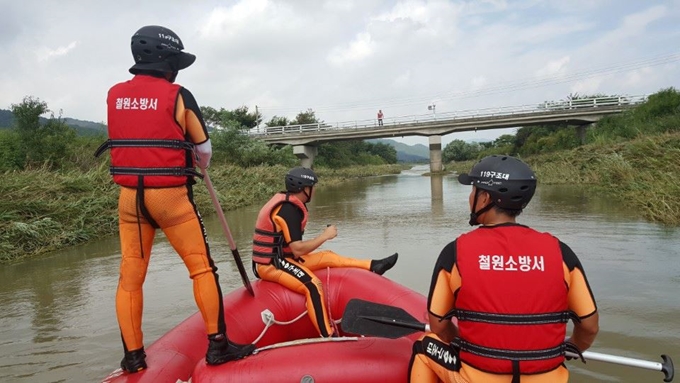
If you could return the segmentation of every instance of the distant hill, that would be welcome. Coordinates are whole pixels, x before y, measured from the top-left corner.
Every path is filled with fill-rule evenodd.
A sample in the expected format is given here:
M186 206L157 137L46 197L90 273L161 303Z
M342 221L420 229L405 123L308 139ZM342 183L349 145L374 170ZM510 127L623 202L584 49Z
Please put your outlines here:
M103 134L107 134L107 126L102 123L98 123L90 121L81 120L69 118L64 118L64 122L68 125L74 128L81 134L88 135Z
M423 144L409 145L390 139L370 139L366 142L375 143L381 143L389 145L393 147L397 150L397 162L422 163L429 162L429 148Z
M90 121L80 120L66 117L62 119L67 125L75 129L79 135L91 135L106 134L106 125ZM12 128L14 124L14 120L13 113L9 110L0 109L0 129L7 128ZM48 119L41 117L40 120L41 123L46 123Z

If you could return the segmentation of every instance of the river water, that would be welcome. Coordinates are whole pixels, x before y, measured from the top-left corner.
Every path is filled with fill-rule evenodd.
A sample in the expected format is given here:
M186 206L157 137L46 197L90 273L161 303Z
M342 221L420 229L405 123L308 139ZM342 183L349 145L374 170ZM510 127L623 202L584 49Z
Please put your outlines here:
M519 222L553 234L572 247L582 261L599 306L601 331L591 351L661 362L660 354L672 355L680 365L680 230L642 221L613 200L588 193L587 188L541 185L531 204L519 218ZM109 238L16 264L0 266L0 382L98 382L117 367L123 354L115 316L114 299L118 276L119 248L118 238ZM338 236L324 246L341 254L361 258L378 258L399 251L399 262L386 276L423 294L427 294L433 265L442 247L469 228L467 224L469 187L458 184L454 176L427 177L422 175L427 167L417 167L402 174L354 180L333 188L321 188L309 205L311 213L306 236L317 235L329 222L338 225ZM168 330L196 311L190 278L181 261L160 232L154 249L145 287L144 332L147 346ZM586 364L570 361L573 382L662 382L661 372L592 361ZM242 285L218 219L212 214L205 219L213 255L218 265L221 285L225 294ZM259 205L225 213L235 240L250 273L250 240Z

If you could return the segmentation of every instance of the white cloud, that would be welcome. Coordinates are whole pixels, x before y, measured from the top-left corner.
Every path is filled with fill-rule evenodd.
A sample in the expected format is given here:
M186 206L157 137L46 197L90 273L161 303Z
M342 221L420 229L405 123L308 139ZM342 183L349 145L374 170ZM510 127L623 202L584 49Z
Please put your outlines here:
M623 17L618 27L604 32L591 43L592 46L607 52L617 49L627 49L644 50L644 47L637 44L641 37L646 36L654 36L645 29L652 23L665 17L677 20L678 16L677 11L669 14L668 9L664 6L654 6L638 12L632 13Z
M536 72L536 76L540 78L554 76L565 73L567 69L567 65L570 60L570 56L565 56L555 60L549 62L543 67Z
M571 0L567 1L561 0L550 0L548 1L537 1L537 3L547 3L548 5L561 13L568 13L591 12L598 9L615 6L620 3L621 0Z
M471 88L474 90L483 89L485 85L486 86L488 82L486 78L483 76L477 76L471 79Z
M375 49L369 33L359 33L353 41L343 47L334 47L328 55L327 59L332 65L339 66L349 63L358 62L363 60L372 55Z
M405 88L411 84L411 79L412 75L410 70L406 70L406 71L396 77L393 83L394 88Z
M430 10L426 2L422 1L408 0L409 1L397 2L391 10L376 17L375 20L391 22L402 20L411 20L417 23L424 24L428 23L430 20Z
M653 6L641 12L632 14L624 18L620 31L625 31L629 33L633 33L638 32L651 24L651 23L664 17L667 11L666 7L662 5L656 5L658 6Z
M201 36L208 39L216 39L218 40L238 36L238 33L252 25L252 20L262 19L266 19L270 22L274 22L276 13L272 8L272 4L267 0L243 0L230 7L217 7L211 10L204 25L200 28Z
M323 3L323 7L330 12L340 11L344 12L348 12L354 10L357 5L356 1L348 0L344 0L340 1L336 0L325 0ZM359 0L359 1L361 5L361 0Z
M73 41L66 46L61 46L54 49L43 47L39 48L36 54L38 58L38 61L47 61L52 59L56 57L63 56L67 54L74 49L75 49L78 44L77 41Z
M106 121L105 94L114 83L129 79L128 68L133 64L128 44L131 35L143 25L161 24L175 31L182 39L187 51L197 55L196 63L179 74L178 82L192 91L201 105L231 109L244 105L254 110L256 104L266 120L276 115L290 118L310 107L326 122L375 119L375 112L381 108L390 118L429 113L426 106L435 100L438 114L472 109L529 104L566 97L570 93L644 94L680 83L680 55L670 56L680 37L680 2L663 0L634 1L596 0L519 0L507 1L451 0L248 0L183 2L118 0L82 6L78 1L49 2L26 0L13 3L0 14L0 85L0 108L7 108L29 94L41 98L54 110L63 109L65 116L96 121ZM502 133L494 131L479 132L474 137Z

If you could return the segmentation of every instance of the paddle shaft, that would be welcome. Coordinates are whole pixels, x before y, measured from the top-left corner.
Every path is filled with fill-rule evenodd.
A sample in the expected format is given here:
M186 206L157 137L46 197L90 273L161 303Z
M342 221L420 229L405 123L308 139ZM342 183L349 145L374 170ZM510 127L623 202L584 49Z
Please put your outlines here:
M591 360L612 363L663 372L667 378L663 380L667 382L672 381L674 372L672 360L665 355L662 355L663 363L649 361L613 355L588 351L584 351L582 354L585 360ZM578 358L578 355L567 351L566 355L570 357Z
M221 225L229 243L230 248L243 282L250 295L254 297L255 295L240 256L237 249L222 209L211 181L208 173L205 168L201 168L203 178L208 190L214 207L218 215Z

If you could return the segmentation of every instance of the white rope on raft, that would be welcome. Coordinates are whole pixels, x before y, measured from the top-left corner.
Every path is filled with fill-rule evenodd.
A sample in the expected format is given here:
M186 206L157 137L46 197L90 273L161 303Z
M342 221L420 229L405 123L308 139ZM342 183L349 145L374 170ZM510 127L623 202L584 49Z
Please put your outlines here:
M265 327L261 333L251 344L255 344L260 341L267 331L273 324L284 325L292 324L303 317L307 314L307 309L303 312L296 318L290 321L277 321L274 316L274 315L269 309L265 309L261 314L262 319L265 324Z
M273 313L268 309L261 312L261 317L266 326L261 333L251 344L256 344L260 341L267 331L273 324L284 325L291 324L304 317L308 313L307 309L298 316L292 320L288 321L277 321ZM342 319L334 320L330 318L337 332L337 324L341 323ZM266 346L255 350L254 353L265 349L274 348L275 345ZM295 341L277 343L280 345L293 345ZM339 339L348 340L354 337L341 337L333 339ZM329 299L327 308L330 316L330 301ZM330 339L328 338L311 338L311 340L322 339ZM316 342L304 342L296 344L314 343ZM327 279L327 285L331 282ZM301 339L305 341L309 339Z
M254 350L253 354L256 354L261 351L272 349L307 344L324 343L333 342L337 342L358 341L359 337L331 337L327 338L310 338L300 339L284 342L274 344L267 346L262 347Z

